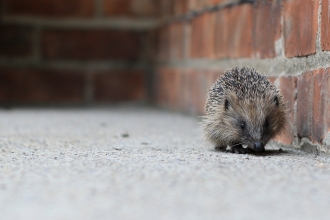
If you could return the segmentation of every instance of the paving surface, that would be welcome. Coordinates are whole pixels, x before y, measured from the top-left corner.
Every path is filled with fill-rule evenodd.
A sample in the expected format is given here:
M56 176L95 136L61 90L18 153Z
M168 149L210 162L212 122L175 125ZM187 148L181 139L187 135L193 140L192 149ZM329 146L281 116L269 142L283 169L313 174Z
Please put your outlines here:
M277 146L268 146L268 151L260 155L239 155L223 152L217 152L201 140L197 119L176 113L153 109L127 106L123 107L96 109L38 109L0 110L0 219L231 219L330 219L330 161L325 158L317 157L291 150L278 151Z

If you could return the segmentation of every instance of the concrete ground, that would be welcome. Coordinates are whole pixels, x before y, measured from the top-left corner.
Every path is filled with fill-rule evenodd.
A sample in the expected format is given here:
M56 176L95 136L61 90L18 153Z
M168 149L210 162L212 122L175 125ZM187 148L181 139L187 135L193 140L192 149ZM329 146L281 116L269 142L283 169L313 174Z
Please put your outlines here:
M122 107L90 109L34 109L0 110L0 219L168 219L311 219L330 219L330 161L326 158L316 157L303 153L286 149L281 153L276 146L268 146L269 151L260 155L238 155L222 152L217 152L201 140L197 118L156 109L126 106Z

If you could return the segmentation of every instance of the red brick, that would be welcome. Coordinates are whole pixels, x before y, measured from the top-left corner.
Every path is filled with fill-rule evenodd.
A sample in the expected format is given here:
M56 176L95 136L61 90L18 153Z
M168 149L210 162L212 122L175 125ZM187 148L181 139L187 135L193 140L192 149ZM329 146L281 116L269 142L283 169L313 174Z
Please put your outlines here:
M146 33L147 43L147 47L146 51L147 61L149 62L153 62L157 60L159 45L159 37L160 33L159 29L155 29L151 30Z
M174 2L174 13L175 15L179 15L186 14L188 11L189 4L189 0L177 0L175 1Z
M226 8L217 12L216 20L215 33L215 53L217 58L222 58L227 57L234 58L247 57L251 57L253 53L252 48L252 13L253 15L252 5L248 4L243 4L238 6Z
M84 101L85 75L81 72L40 69L35 69L5 68L1 68L0 73L0 102L5 103L63 103L80 103Z
M220 11L216 12L215 23L215 40L214 45L215 53L215 57L220 58L228 57L229 56L228 47L228 29L229 29L227 25L229 21L229 12L228 8L223 10L218 10Z
M160 35L159 33L158 47L157 52L158 50L158 59L163 60L168 60L170 57L170 26L163 26L159 31Z
M42 33L42 53L45 59L61 59L84 60L103 60L107 59L122 60L137 60L140 52L140 35L138 32L126 31L104 30L47 30Z
M183 110L188 112L191 113L196 113L196 108L193 107L193 102L194 96L192 95L191 88L191 84L192 79L191 74L192 70L190 69L186 69L183 73L182 78L183 76L182 83L183 81L182 91L183 97L183 101L184 105L183 106Z
M209 2L211 5L215 5L223 2L225 0L209 0Z
M325 78L324 69L319 69L321 70L314 71L314 79L313 100L313 111L312 124L313 126L312 141L321 143L324 137L325 115L325 93L324 82Z
M206 74L208 73L207 71L203 70L190 70L190 73L188 73L189 77L189 82L190 106L190 110L192 113L199 114L204 114L204 108L208 86L207 83L208 78Z
M325 125L325 129L326 133L329 133L330 131L330 68L328 68L325 70L324 77L323 86L325 93L325 121L326 119Z
M180 106L183 111L189 112L191 113L195 111L195 107L194 109L193 106L192 102L193 102L192 98L193 96L191 90L191 83L192 79L191 74L192 70L190 69L186 69L182 71L180 76L181 78L180 96L180 100L182 104Z
M202 91L202 87L200 79L204 71L202 70L191 70L189 77L190 84L189 85L189 90L191 105L190 111L191 111L198 114L201 113L203 113L204 105L203 99L205 96L203 98Z
M146 16L150 17L154 16L158 16L160 5L159 0L132 0L132 6L131 4L133 14L139 16L146 17Z
M297 126L297 134L299 138L301 138L306 137L311 139L312 131L312 109L313 111L312 104L313 82L313 72L306 72L304 73L298 77L297 90Z
M4 10L4 14L11 15L33 16L52 17L92 17L94 10L94 0L83 0L85 1L77 0L46 0L48 1L42 0L4 0L3 2Z
M189 0L188 6L189 10L190 11L195 10L196 11L200 9L199 6L200 6L200 2L199 1L201 0Z
M163 89L163 95L165 99L165 104L169 107L173 109L178 109L180 92L179 94L180 78L179 71L175 69L169 68L164 68L161 73L162 75L162 81L159 82L161 86Z
M184 40L184 24L182 23L174 23L169 27L170 35L169 45L170 53L170 58L176 60L181 59L183 58Z
M264 58L270 58L275 57L276 53L275 52L275 41L281 37L281 11L282 7L281 2L283 0L276 0L272 1L258 1L254 9L253 36L253 40L254 50L257 57Z
M164 67L159 69L156 74L155 87L154 85L156 96L156 103L169 108L192 113L197 114L203 115L207 91L221 74L221 72L217 70L185 69L168 68Z
M316 53L316 40L318 25L318 14L319 0L310 0L288 1L288 0L284 2L284 33L285 53L287 57L304 56Z
M214 24L215 14L213 13L205 13L192 20L191 25L191 41L190 49L191 47L190 56L193 58L213 58L214 56Z
M13 57L27 57L31 55L32 55L32 30L29 28L14 26L0 26L0 56Z
M192 113L197 114L204 114L204 108L207 89L210 87L210 82L212 79L214 73L211 71L190 69L186 70L185 69L167 68L162 68L157 71L156 83L156 87L155 85L157 96L156 101L161 105L169 108Z
M169 80L168 81L169 84L167 85L167 89L170 95L169 99L170 98L169 103L172 108L181 110L182 108L182 104L180 103L181 99L181 95L180 91L182 82L182 78L181 73L182 75L182 70L177 68L171 70L171 75L169 75L167 76Z
M166 18L172 16L173 16L175 9L175 1L169 0L161 0L160 5L160 10L161 18Z
M107 102L130 101L137 101L146 99L146 94L145 75L143 71L135 70L116 70L110 71L98 71L94 73L94 94L96 102Z
M228 9L229 11L230 19L228 25L229 30L228 31L228 48L229 56L233 58L244 57L252 57L252 14L253 12L251 4L244 4L239 6L233 7Z
M322 9L321 32L321 38L322 50L326 50L329 51L330 49L330 10L329 6L330 6L329 0L322 0Z
M156 90L156 102L162 106L164 106L173 109L180 109L181 106L180 101L180 95L181 95L180 91L181 79L180 70L178 69L169 68L163 67L165 68L160 68L156 73L156 79L155 81L156 83L154 87Z
M132 14L131 9L131 0L104 0L104 10L106 15L111 16L117 16L130 15Z
M201 57L201 50L203 50L202 44L203 38L203 28L204 20L205 16L200 16L196 18L194 18L191 22L191 36L190 34L191 39L190 44L191 42L190 49L190 56L193 58Z
M143 16L141 17L150 16L154 16L157 14L158 10L158 6L159 2L156 0L104 0L104 14L108 16Z
M284 144L292 144L293 140L295 136L295 130L294 132L295 127L294 120L295 115L294 108L296 99L296 95L297 77L288 76L288 77L283 76L278 78L279 86L279 88L283 96L286 103L287 111L287 121L285 129L283 133L275 139Z

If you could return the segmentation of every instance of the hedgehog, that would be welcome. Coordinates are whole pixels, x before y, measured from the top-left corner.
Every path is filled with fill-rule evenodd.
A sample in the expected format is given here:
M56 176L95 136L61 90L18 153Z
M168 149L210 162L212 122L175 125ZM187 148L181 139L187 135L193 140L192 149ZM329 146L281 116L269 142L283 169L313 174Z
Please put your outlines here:
M205 107L205 116L203 116L202 127L205 139L214 144L216 150L226 150L229 145L231 152L235 153L244 154L248 152L264 152L266 144L273 138L282 132L285 126L286 120L286 106L283 97L277 88L263 75L252 68L247 67L237 68L225 71L224 75L218 78L211 88L208 91Z

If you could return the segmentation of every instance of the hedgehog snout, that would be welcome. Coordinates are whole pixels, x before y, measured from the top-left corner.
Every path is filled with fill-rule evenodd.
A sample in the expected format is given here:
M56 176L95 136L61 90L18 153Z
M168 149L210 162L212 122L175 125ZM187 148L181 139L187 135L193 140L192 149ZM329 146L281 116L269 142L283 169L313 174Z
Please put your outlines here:
M264 146L261 141L257 141L253 144L255 145L253 146L255 151L258 152L263 152L265 150L264 147Z

